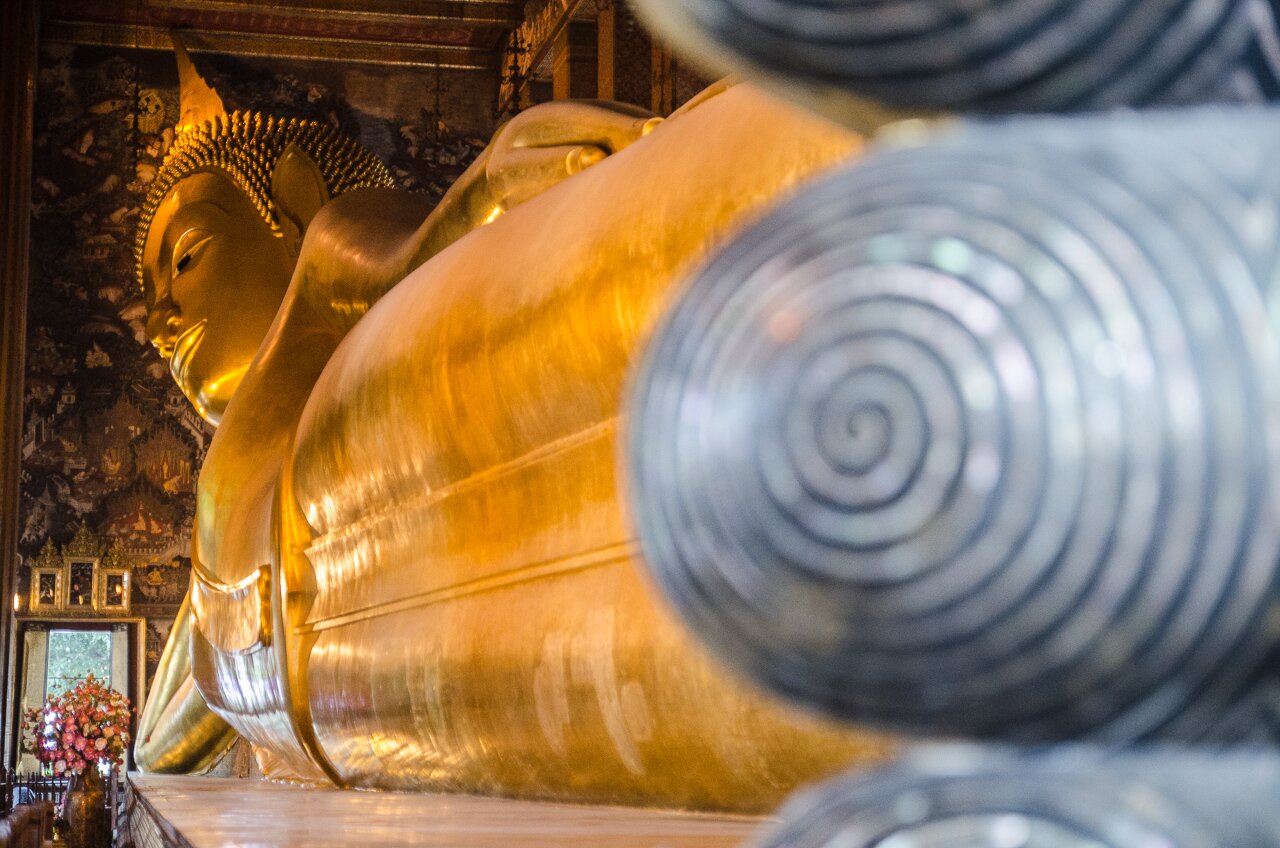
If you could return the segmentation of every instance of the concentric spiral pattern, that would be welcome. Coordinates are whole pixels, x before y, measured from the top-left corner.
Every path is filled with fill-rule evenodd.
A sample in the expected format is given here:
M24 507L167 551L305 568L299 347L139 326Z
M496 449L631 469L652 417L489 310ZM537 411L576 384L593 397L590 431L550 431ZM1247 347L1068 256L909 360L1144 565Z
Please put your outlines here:
M641 5L661 29L686 44L694 31L751 64L790 79L844 90L900 106L1007 112L1061 111L1139 105L1256 101L1276 97L1280 67L1277 0L980 0L962 3L955 0L645 0Z
M792 798L782 810L783 823L761 838L756 848L1082 848L1270 848L1280 840L1280 818L1274 798L1280 797L1280 757L1264 754L1197 754L1165 752L1111 756L1069 748L1045 755L944 748L916 753L877 773L838 779Z
M1280 553L1280 339L1274 314L1280 303L1280 171L1271 162L1280 137L1280 116L1250 109L1071 120L1034 120L968 128L925 147L877 153L809 190L736 240L695 279L653 340L631 396L630 487L645 556L666 592L696 631L730 662L777 690L842 716L911 731L959 733L1026 741L1087 737L1103 740L1237 738L1276 731L1277 560Z

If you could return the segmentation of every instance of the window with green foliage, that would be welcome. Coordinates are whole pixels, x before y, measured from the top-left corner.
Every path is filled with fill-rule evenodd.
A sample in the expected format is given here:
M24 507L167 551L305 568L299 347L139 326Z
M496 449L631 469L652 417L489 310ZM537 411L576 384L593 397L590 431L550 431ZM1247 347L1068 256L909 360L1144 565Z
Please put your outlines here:
M54 630L49 633L48 643L46 683L46 694L60 694L91 673L98 679L110 684L112 663L112 640L110 631L74 630Z

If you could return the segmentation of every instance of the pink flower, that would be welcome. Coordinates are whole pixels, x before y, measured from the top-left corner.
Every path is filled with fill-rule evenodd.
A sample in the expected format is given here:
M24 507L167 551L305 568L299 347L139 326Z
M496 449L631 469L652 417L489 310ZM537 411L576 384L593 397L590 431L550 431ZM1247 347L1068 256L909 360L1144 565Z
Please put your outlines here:
M23 745L41 762L60 765L59 773L83 771L87 762L106 760L116 763L120 762L131 737L126 728L134 712L127 698L95 678L90 677L62 694L48 697L41 708L23 711Z
M54 763L54 771L59 774L60 774L66 770L67 764L60 760Z

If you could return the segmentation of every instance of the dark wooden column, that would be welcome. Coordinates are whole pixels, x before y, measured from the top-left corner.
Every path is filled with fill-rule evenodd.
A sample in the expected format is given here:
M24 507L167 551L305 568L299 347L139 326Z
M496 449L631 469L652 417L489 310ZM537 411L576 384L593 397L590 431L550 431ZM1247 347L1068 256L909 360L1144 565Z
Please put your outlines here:
M570 21L557 35L553 49L553 96L555 100L596 98L598 93L597 82L597 35L595 21Z
M656 41L653 45L651 64L652 91L650 108L659 114L666 115L683 105L710 84L711 80L705 77L691 64L671 51L664 45Z
M534 72L551 53L563 31L568 29L581 0L526 0L523 5L520 20L504 48L500 64L503 74L497 98L498 114L505 118L530 104Z
M13 598L16 586L20 460L30 217L32 130L37 54L38 0L8 0L0 5L0 198L0 410L0 660L0 687L7 715L3 726L9 729L14 701L14 641ZM14 739L4 739L4 763L12 762Z
M598 41L598 94L599 98L629 103L648 109L652 107L652 71L653 41L623 0L610 0L598 4L600 8L597 19Z
M666 115L686 102L708 84L688 63L672 54L663 44L653 39L623 0L597 0L598 56L598 97L630 103Z

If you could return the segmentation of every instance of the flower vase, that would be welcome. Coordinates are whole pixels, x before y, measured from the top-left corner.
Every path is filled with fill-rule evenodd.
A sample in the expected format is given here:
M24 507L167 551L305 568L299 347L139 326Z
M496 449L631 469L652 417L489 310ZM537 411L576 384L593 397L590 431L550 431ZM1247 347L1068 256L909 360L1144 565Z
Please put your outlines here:
M110 812L107 808L106 782L97 767L91 764L82 775L72 776L64 802L64 817L66 821L66 843L69 848L111 848L111 831Z

